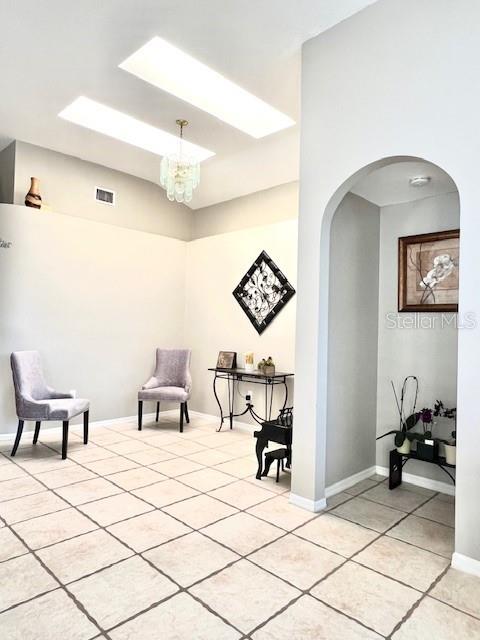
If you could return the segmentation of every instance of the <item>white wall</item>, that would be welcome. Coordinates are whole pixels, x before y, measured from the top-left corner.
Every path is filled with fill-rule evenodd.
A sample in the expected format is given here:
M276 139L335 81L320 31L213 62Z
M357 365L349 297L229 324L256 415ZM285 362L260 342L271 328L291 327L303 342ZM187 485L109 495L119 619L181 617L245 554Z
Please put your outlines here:
M250 227L262 226L298 217L298 204L299 186L298 182L291 182L265 190L260 191L215 205L195 210L193 214L193 230L192 235L193 239L240 230Z
M472 312L480 319L480 298L478 293L478 167L480 88L475 81L480 39L480 3L466 0L441 0L381 0L304 45L302 63L302 126L299 235L296 360L296 425L293 442L296 454L302 457L302 468L293 472L292 492L311 502L313 509L324 495L328 340L328 275L330 222L338 202L358 178L363 169L385 159L408 155L433 162L451 175L459 190L461 206L461 228L460 315ZM480 323L475 329L458 331L458 418L455 552L480 561L480 507L478 499L480 468L478 461L478 364L480 360Z
M43 206L48 210L109 224L186 240L191 239L193 212L185 205L168 201L165 191L158 185L142 179L67 155L16 140L14 204L24 205L25 194L29 191L31 175L39 178ZM94 195L96 186L114 190L116 194L116 206L112 207L95 201Z
M263 357L272 356L279 371L294 371L294 343L296 299L292 298L260 337L231 293L262 250L266 251L284 273L292 285L296 287L297 239L297 224L296 219L269 225L255 227L195 240L187 244L187 259L185 341L193 350L192 361L193 391L191 406L199 411L217 415L218 409L212 391L213 374L207 372L208 367L215 366L219 350L232 350L242 354L248 351L254 351L256 363ZM264 411L264 397L259 385L241 384L242 393L251 388L254 392L254 402L262 415ZM225 381L218 381L218 387L225 406L227 406ZM283 402L283 392L277 389L274 407L279 408ZM245 401L238 396L237 408L241 411L245 406ZM293 402L292 384L289 399Z
M0 422L2 434L16 430L16 421L9 358L11 350L38 349L42 354L49 382L61 390L77 389L79 395L91 399L91 420L98 420L136 414L138 388L149 376L153 368L156 346L184 347L185 269L186 249L183 241L98 223L72 216L48 213L13 205L0 205L0 236L13 243L9 250L0 250L0 381Z
M15 143L13 142L1 151L0 152L0 203L5 203L12 204L14 195L15 154Z
M340 204L334 216L331 229L328 388L328 416L326 481L328 486L375 465L375 432L377 393L377 345L379 246L380 212L378 207L358 196L347 194Z
M380 247L378 374L377 434L381 434L398 426L398 415L390 382L392 379L398 391L405 376L416 375L419 380L419 394L417 408L432 407L437 399L442 400L447 407L456 406L457 368L457 330L455 326L456 314L397 313L398 238L404 236L459 228L459 204L458 193L451 193L414 202L382 207L380 218ZM409 463L406 472L449 483L447 476L433 464ZM392 436L377 441L377 464L388 468L388 453L393 447ZM449 437L454 427L452 421L439 419L435 429L438 437ZM409 321L416 322L417 328L409 328Z

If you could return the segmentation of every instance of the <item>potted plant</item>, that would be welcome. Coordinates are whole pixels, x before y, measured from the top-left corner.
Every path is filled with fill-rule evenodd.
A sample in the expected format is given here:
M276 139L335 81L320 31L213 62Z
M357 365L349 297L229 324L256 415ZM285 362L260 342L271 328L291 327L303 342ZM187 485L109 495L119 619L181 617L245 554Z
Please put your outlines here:
M422 437L418 438L417 449L417 454L419 458L425 459L430 461L435 460L438 456L438 440L434 439L432 434L434 423L433 419L434 411L429 408L423 408L418 415L422 422L423 432Z
M399 415L399 428L392 430L376 438L378 440L390 435L394 435L394 442L398 452L401 454L409 454L411 450L411 445L412 441L424 438L422 434L411 431L419 421L421 413L415 411L416 402L418 394L418 379L414 376L409 376L404 379L399 400L392 380L391 383ZM404 410L409 389L413 384L414 393L411 412L407 417Z
M455 429L451 433L451 439L443 441L445 452L446 464L456 465L456 407L452 408L446 408L443 404L443 402L437 400L434 410L434 415L443 417L454 420Z

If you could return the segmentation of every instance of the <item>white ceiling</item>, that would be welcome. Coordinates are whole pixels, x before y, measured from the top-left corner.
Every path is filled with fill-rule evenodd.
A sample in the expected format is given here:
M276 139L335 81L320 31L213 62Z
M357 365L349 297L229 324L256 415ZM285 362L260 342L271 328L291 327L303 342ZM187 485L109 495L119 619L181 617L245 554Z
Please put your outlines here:
M360 180L350 191L381 207L393 204L408 202L446 193L457 191L457 187L451 177L436 165L423 161L410 161L406 160L388 165L374 171ZM409 179L418 176L431 176L431 182L422 187L414 187L409 184Z
M78 96L83 95L176 134L175 119L181 117L190 120L186 138L217 153L203 164L202 182L191 206L197 208L298 179L299 126L257 140L118 68L118 64L154 36L159 35L299 122L300 51L302 43L370 4L376 0L173 0L83 0L76 2L65 0L0 0L0 96L0 149L15 138L89 160L156 182L159 170L158 156L62 120L56 115Z

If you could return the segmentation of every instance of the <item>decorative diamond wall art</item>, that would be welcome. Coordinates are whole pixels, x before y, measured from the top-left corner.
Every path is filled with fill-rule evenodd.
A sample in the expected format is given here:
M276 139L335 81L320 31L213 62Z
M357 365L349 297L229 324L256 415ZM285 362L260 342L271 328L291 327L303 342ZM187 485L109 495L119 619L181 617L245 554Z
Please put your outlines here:
M261 334L295 294L295 290L281 271L265 251L262 251L233 292L235 298L259 334Z

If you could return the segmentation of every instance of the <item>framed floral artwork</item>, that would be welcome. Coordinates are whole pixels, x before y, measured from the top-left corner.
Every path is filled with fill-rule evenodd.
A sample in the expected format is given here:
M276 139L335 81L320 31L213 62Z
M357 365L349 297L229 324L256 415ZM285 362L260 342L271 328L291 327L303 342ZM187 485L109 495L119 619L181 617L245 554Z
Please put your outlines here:
M459 243L460 231L452 230L399 238L398 277L398 311L403 312L458 312L459 266Z
M295 290L279 268L266 252L262 251L233 292L235 298L259 334L261 334L295 294Z

